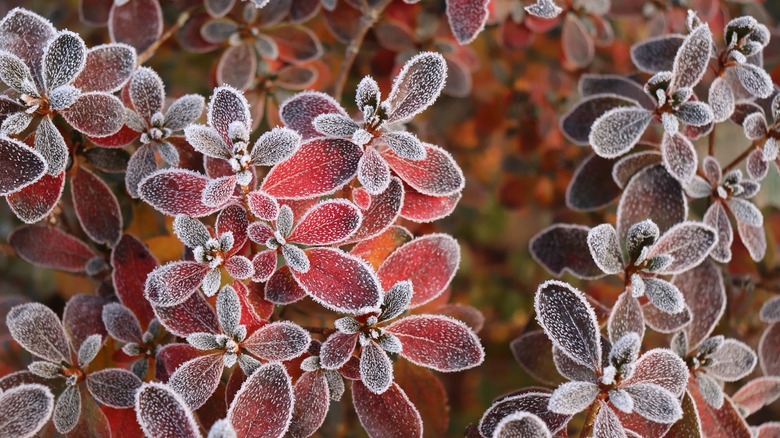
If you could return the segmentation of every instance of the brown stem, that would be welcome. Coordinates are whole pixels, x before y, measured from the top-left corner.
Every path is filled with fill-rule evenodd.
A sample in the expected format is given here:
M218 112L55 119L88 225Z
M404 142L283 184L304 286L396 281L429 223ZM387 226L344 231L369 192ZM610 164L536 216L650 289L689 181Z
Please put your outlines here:
M714 156L715 142L715 129L717 125L715 124L714 123L711 131L709 135L708 150L709 157L710 156Z
M176 22L149 47L143 52L138 55L137 60L137 65L142 65L152 57L160 47L178 31L190 18L190 11L185 9L179 16Z
M753 150L757 143L755 140L750 146L731 162L723 168L723 174L725 174L738 165L742 161L749 156L749 155Z
M345 51L345 56L334 84L333 96L336 100L340 100L344 90L349 73L367 33L377 21L380 15L390 2L390 0L384 0L375 7L368 6L367 2L364 2L363 14L360 19L358 31L349 43Z
M306 326L302 327L302 328L312 333L321 334L327 336L328 336L336 332L337 332L337 330L332 328L320 327L311 327Z
M582 438L587 437L591 433L596 416L600 408L600 404L598 400L590 405L583 428L579 436Z

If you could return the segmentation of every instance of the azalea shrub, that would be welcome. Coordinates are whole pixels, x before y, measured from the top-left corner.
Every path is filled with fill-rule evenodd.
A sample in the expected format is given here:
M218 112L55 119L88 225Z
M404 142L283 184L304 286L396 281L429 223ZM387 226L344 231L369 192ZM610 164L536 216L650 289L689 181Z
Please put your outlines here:
M780 395L780 303L774 234L780 139L780 93L770 73L778 48L771 7L694 0L688 5L634 2L535 0L83 0L65 5L42 1L0 10L0 192L9 207L0 209L2 293L0 297L0 437L65 436L169 437L450 436L485 437L770 437L780 435L776 402ZM484 213L497 205L502 215L522 214L535 220L491 230ZM528 160L513 156L511 137L538 156ZM640 22L643 36L621 30ZM500 261L502 250L518 255L514 262ZM519 385L506 384L508 374L523 376ZM518 229L528 231L515 248ZM496 286L512 294L490 295Z

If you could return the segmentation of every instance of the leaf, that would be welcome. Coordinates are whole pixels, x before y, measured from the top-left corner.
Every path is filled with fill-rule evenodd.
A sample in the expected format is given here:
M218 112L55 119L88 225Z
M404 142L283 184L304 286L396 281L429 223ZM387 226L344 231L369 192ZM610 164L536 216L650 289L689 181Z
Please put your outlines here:
M306 291L301 287L292 274L289 266L283 266L275 271L267 281L265 292L266 299L275 304L289 304L298 301L306 296ZM276 261L276 254L272 253L274 260L274 268ZM270 259L270 255L267 257Z
M358 336L355 334L349 334L337 332L330 335L322 345L320 352L320 363L322 368L332 370L339 369L351 358L356 346Z
M536 262L540 264L549 272L559 277L566 271L579 278L598 278L603 276L603 272L595 263L590 255L587 239L589 228L580 225L560 224L554 224L537 233L529 242L529 251Z
M8 51L15 54L24 60L26 65L30 66L35 77L40 81L43 52L48 42L55 37L57 31L48 20L26 9L18 7L9 11L0 23L0 49Z
M294 404L294 398L293 389L289 375L281 364L272 363L263 365L252 374L243 384L233 400L228 411L228 419L234 427L238 438L253 437L282 437L288 429L293 414Z
M762 408L772 403L780 397L780 377L772 376L765 376L753 379L740 388L732 397L734 403L745 416L748 416Z
M550 394L543 392L536 392L529 390L520 394L507 396L496 401L484 414L479 424L479 432L485 437L492 437L501 420L507 416L516 412L527 412L535 415L544 421L548 428L552 433L556 433L566 426L572 416L557 414L548 410Z
M622 438L627 436L625 431L619 419L615 413L605 402L599 400L599 409L593 424L593 434L594 438Z
M465 184L465 180L462 171L451 155L442 148L426 143L421 143L425 149L425 157L418 160L413 160L400 157L390 150L382 153L382 157L386 160L392 170L406 183L422 194L433 196L444 196L453 194L462 190Z
M71 179L71 190L75 210L80 223L85 232L93 241L111 246L115 244L121 236L122 228L122 218L119 208L119 204L116 197L102 180L92 173L79 166Z
M758 227L750 225L742 221L737 221L737 230L743 245L747 248L750 255L754 261L761 261L766 253L767 245L765 233L763 227Z
M561 35L562 46L565 59L578 69L585 67L592 62L595 52L595 48L593 40L588 33L583 22L574 14L566 14L563 20Z
M146 123L150 124L151 119L154 114L162 112L165 98L165 94L164 85L159 75L153 70L147 67L140 67L135 72L129 84L128 91L130 100L136 113L141 116Z
M87 365L96 357L103 345L102 336L98 334L92 334L85 338L78 349L78 364L81 368Z
M734 70L738 79L742 86L752 95L761 98L768 98L774 90L774 86L771 78L763 68L749 63L746 63L738 65Z
M692 87L700 81L706 70L708 64L713 43L712 38L712 34L707 24L702 24L691 31L691 33L685 38L675 56L672 71L672 81L670 85L670 90L676 90L686 87Z
M64 310L62 319L64 327L74 349L80 349L83 343L87 341L90 336L97 334L102 338L107 338L107 333L102 318L102 310L107 301L102 297L97 295L81 294L72 297L67 303Z
M404 392L397 384L393 384L380 395L375 394L359 381L353 381L352 386L352 394L354 407L362 426L371 438L422 437L423 426L420 414Z
M257 140L252 148L251 155L254 165L271 166L286 160L296 152L300 147L302 139L300 134L290 129L281 127L276 127L265 133Z
M424 223L428 223L449 216L454 210L462 196L460 192L451 195L439 197L425 195L404 184L404 200L400 216L413 222Z
M598 371L601 367L601 342L598 323L594 311L582 293L563 282L555 281L548 281L539 286L537 291L534 305L537 315L537 320L555 346L561 349L576 362Z
M81 415L82 401L80 390L78 386L68 386L58 397L56 401L52 418L53 423L58 432L63 433L67 433L74 429Z
M663 254L668 254L673 258L672 263L668 266L655 272L662 274L672 274L684 272L698 265L705 259L717 242L717 235L714 229L702 223L688 221L677 224L664 233L653 246L648 254L648 258Z
M446 62L440 54L432 52L422 52L408 60L394 80L390 94L385 102L387 118L385 123L395 123L408 120L420 113L433 103L439 95L444 86L446 78Z
M56 363L63 361L69 362L71 358L70 348L62 326L56 314L47 307L39 303L28 303L13 307L6 316L6 321L10 334L14 340L27 350L40 357Z
M238 45L228 47L222 54L217 65L216 74L216 82L219 84L225 84L234 87L239 90L246 90L251 87L257 72L257 55L252 44L248 43L242 43Z
M32 224L37 222L43 219L51 213L61 198L65 183L65 172L62 172L55 176L44 174L40 179L16 192L7 195L6 199L11 209L17 217L25 223ZM93 150L108 150L101 148L96 148Z
M720 380L732 382L740 379L751 373L757 362L757 357L751 348L742 342L734 339L726 339L722 346L715 352L708 357L715 362L706 366L707 373Z
M86 47L84 41L75 33L68 31L60 31L48 44L43 53L43 85L46 91L51 91L58 87L68 84L73 81L76 77L83 69L86 61Z
M297 225L288 238L289 241L307 245L332 245L345 240L357 230L363 220L362 215L357 207L348 201L341 199L334 199L320 202L307 211L299 221Z
M498 438L510 438L514 437L521 438L530 438L534 437L541 438L548 438L552 436L549 431L545 423L535 415L525 412L516 412L503 418L496 427L494 436Z
M141 181L138 186L138 193L142 199L164 214L175 216L181 214L197 217L209 215L219 208L204 205L201 199L201 195L208 183L208 178L198 173L182 169L163 169L153 173Z
M117 91L128 81L136 67L137 59L135 49L127 45L119 43L110 43L96 46L87 50L85 67L72 83L83 92L94 91L113 92Z
M719 382L705 373L700 373L696 377L702 397L706 403L716 409L720 409L723 405L724 401L724 394L723 390L720 386Z
M100 371L89 373L86 380L89 391L101 404L116 408L126 408L133 407L135 398L135 393L142 385L141 380L129 371L121 369L106 369Z
M324 372L318 371L313 372L306 372L299 378L294 387L294 395L295 403L292 418L288 432L295 438L305 438L311 436L321 427L324 422L329 409L330 397L330 392L327 379Z
M124 234L111 252L112 278L116 294L122 304L131 310L145 328L154 317L154 312L144 296L145 279L158 265L156 260L143 243L132 235Z
M624 381L624 387L636 384L651 384L660 386L670 392L677 397L681 396L685 390L688 379L688 368L684 361L669 349L653 349L644 353L635 364L634 374L628 379Z
M298 151L285 161L272 168L263 181L261 189L273 197L284 199L309 199L332 193L342 187L354 177L357 171L359 161L363 154L360 147L350 141L339 139L314 139L303 143Z
M640 339L644 338L645 324L642 309L637 300L629 292L624 292L618 298L610 313L607 327L610 341L614 344L625 335L629 333L637 333Z
M682 294L676 286L664 280L658 278L648 277L643 279L645 286L645 293L652 304L661 311L670 314L676 314L684 311L685 302Z
M586 74L581 75L578 84L578 90L580 95L584 98L601 95L611 95L620 97L624 97L639 104L644 107L650 109L654 109L656 105L655 101L647 94L639 83L632 79L617 75L605 74ZM604 113L608 108L606 108L602 111L597 112L597 116ZM590 125L584 135L587 137Z
M591 96L586 96L583 92L583 98L562 116L560 127L562 132L567 139L573 143L580 145L587 145L589 142L589 136L594 122L608 111L621 107L635 108L637 104L636 100L617 95L610 91L609 94L599 94ZM644 90L639 89L644 94Z
M119 99L111 94L100 92L87 92L80 95L73 104L61 113L67 122L74 128L90 137L106 137L116 133L123 127L125 107Z
M141 0L139 1L129 1L123 4L118 4L111 8L108 25L109 35L112 41L126 43L134 47L141 54L155 43L162 34L163 28L163 21L162 12L158 0Z
M159 383L153 382L151 383L144 383L135 396L135 408L138 422L147 436L156 438L171 437L190 438L201 437L199 427L192 414L181 397L166 385Z
M526 372L540 382L554 386L561 383L561 378L556 369L551 354L547 353L552 351L553 346L551 342L544 332L540 330L528 332L513 340L510 344L510 348L515 359Z
M50 175L56 175L64 171L68 164L69 156L69 149L64 139L49 117L43 117L38 126L35 133L35 149L43 158L47 165L46 171Z
M102 319L108 333L112 337L126 343L132 342L141 343L142 331L138 320L131 310L123 305L118 303L110 303L103 306L102 315Z
M617 225L618 235L621 241L625 240L629 228L636 223L650 218L658 227L663 232L686 219L688 210L684 193L679 182L669 175L663 166L658 165L646 168L638 173L629 182L624 191L618 206L617 217ZM659 205L664 205L663 210L655 207Z
M615 274L623 270L623 263L621 249L618 240L617 233L612 225L608 224L603 224L589 230L587 237L587 243L592 258L602 271L608 274Z
M287 361L300 356L304 353L311 343L311 338L308 332L296 324L285 321L280 321L265 325L250 335L241 345L252 354L262 359L269 361Z
M671 135L665 132L661 145L661 151L664 165L668 172L676 179L682 182L688 182L695 176L698 163L697 155L692 143L685 137L678 133Z
M340 312L360 314L376 309L380 303L382 291L374 271L362 260L333 248L310 248L305 251L311 265L310 269L305 273L292 271L293 276L303 289L316 301L327 308Z
M444 234L430 234L418 238L403 245L387 257L380 267L377 273L383 288L387 289L400 281L408 280L412 282L414 293L409 307L414 308L429 302L439 296L447 287L455 276L460 260L460 248L455 240L451 236Z
M672 34L655 37L648 39L632 46L630 52L632 61L641 71L652 74L664 71L671 71L673 67L673 60L686 39L684 35Z
M198 409L210 398L218 386L224 366L223 361L223 355L220 353L197 357L186 362L179 367L172 373L168 382L169 387L179 394L187 407L192 410Z
M613 166L616 160L602 158L594 154L590 154L577 168L567 188L566 195L566 204L570 209L578 211L591 211L600 209L610 204L619 197L621 191L612 178Z
M732 90L729 84L724 78L718 77L712 83L709 90L708 102L713 112L715 122L719 123L729 119L735 110L735 98Z
M622 155L630 150L640 139L652 119L652 113L645 109L637 107L619 107L608 111L599 117L592 125L588 141L599 156L606 158L613 158Z
M584 410L596 400L596 396L599 394L600 390L597 384L589 382L572 381L561 384L553 393L549 402L549 409L553 412L566 415L572 415L580 412Z
M54 406L54 397L48 388L39 384L23 384L4 391L0 396L0 435L19 437L33 437L43 428L52 414Z
M697 385L689 385L689 392L695 403L700 418L701 424L702 436L717 438L728 438L732 437L747 438L751 436L750 430L747 424L737 410L728 396L725 397L723 406L719 409L715 409L705 402Z
M8 241L14 248L18 256L24 260L37 266L71 272L83 272L87 264L95 255L88 246L76 238L57 229L44 226L24 226L14 230L8 237Z
M232 123L237 122L243 127L246 133L251 132L251 126L252 120L248 102L242 92L228 85L224 85L215 89L209 102L207 113L207 124L217 131L225 143L229 145L233 145L230 127Z
M362 187L370 193L375 195L381 193L386 189L390 182L391 176L387 161L381 156L375 148L371 146L367 146L363 155L358 164L357 177Z
M483 29L488 18L489 13L488 0L447 0L446 5L446 12L451 30L459 44L464 45L471 43Z
M666 389L657 385L651 384L633 384L624 388L632 397L634 401L634 412L651 421L664 424L670 424L682 419L682 410L680 404L675 395Z
M146 280L144 294L153 306L167 307L180 304L187 300L198 288L210 269L207 265L189 261L177 261L159 267L150 273Z
M535 4L527 6L524 8L527 13L533 16L546 19L552 19L560 15L563 10L559 7L551 0L537 0Z
M371 195L367 191L353 190L353 202L359 203L360 193L364 193L370 200L368 207L364 208L360 205L363 218L358 229L349 238L350 241L363 241L378 236L388 229L397 219L404 204L405 195L403 185L398 178L393 177L388 186L383 192L378 195Z
M313 123L314 119L319 115L337 113L348 118L348 115L338 102L331 97L323 93L314 91L304 91L293 96L282 103L279 108L280 117L285 126L292 129L300 134L305 141L315 137L321 136L315 129Z
M359 366L361 380L367 389L373 393L378 395L384 393L393 383L393 366L387 354L380 345L373 341L369 341L364 345L362 345Z
M275 42L278 48L278 57L282 60L294 64L299 64L314 60L321 57L323 52L322 46L317 35L309 29L303 26L287 25L281 25L264 33Z

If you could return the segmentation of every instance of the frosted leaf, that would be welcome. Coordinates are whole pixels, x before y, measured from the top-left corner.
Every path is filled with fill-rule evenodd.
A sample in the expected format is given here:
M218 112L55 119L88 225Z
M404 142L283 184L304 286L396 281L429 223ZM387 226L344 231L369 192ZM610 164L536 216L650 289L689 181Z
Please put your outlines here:
M10 115L3 120L0 129L0 133L8 135L16 135L24 131L29 125L33 119L33 115L23 112L18 112Z
M563 10L552 1L554 0L537 0L535 4L529 5L524 8L527 13L533 16L546 19L552 19L560 15Z
M673 76L670 86L670 90L675 90L685 87L692 87L700 81L706 70L709 61L713 43L712 36L709 26L705 24L693 29L683 42L676 54L672 70Z
M614 344L610 352L609 359L610 362L615 368L620 369L627 365L631 365L637 360L642 341L638 334L633 332L629 332L618 339Z
M735 67L736 74L742 86L751 94L760 98L768 98L774 92L774 86L772 80L768 73L761 67L750 63L746 63Z
M615 343L625 335L632 332L638 334L640 339L643 337L645 329L644 319L642 309L637 300L630 293L624 292L618 299L613 307L609 317L607 327L610 341Z
M696 151L692 144L687 138L680 134L673 134L665 133L661 145L661 149L664 166L671 175L682 182L690 181L695 175L698 161Z
M29 303L13 307L6 316L6 321L10 334L17 343L35 355L55 363L70 362L70 348L62 326L58 317L51 309L39 303Z
M251 116L248 103L242 92L227 85L224 85L215 89L213 93L208 107L207 118L208 124L217 131L225 142L229 144L232 143L229 133L229 127L231 123L238 122L242 124L247 132L251 132Z
M78 349L78 364L83 367L91 362L96 357L103 345L103 340L101 334L94 334L87 337Z
M46 90L50 91L58 87L72 82L83 69L86 62L86 54L87 50L84 41L75 33L68 31L60 31L53 40L49 42L43 53L43 85Z
M438 197L454 194L461 191L466 183L462 171L451 155L442 148L426 143L422 143L425 150L425 157L419 160L411 160L402 158L390 151L384 151L382 155L395 173L406 183L420 193L431 196Z
M382 311L378 317L380 321L384 321L392 319L400 315L409 307L414 293L413 286L411 281L399 281L386 291L382 307Z
M675 115L683 122L689 125L696 126L705 126L713 121L714 115L712 108L706 103L695 101L689 101L680 105L675 112Z
M243 347L252 354L262 359L269 361L286 361L298 357L304 353L311 343L311 338L308 332L296 324L284 321L268 324L257 330L242 343Z
M591 35L584 22L575 14L566 14L563 19L563 23L561 31L561 39L564 59L577 68L586 68L592 61L595 54L595 43Z
M751 140L757 140L763 138L767 133L768 129L766 120L762 112L755 112L745 117L742 124L744 131L746 137Z
M740 198L733 198L733 197L728 200L728 206L731 211L739 221L744 223L747 225L755 227L761 227L763 224L763 216L760 210L752 203Z
M287 373L283 365L276 363L261 365L243 384L233 399L227 414L227 418L231 423L239 437L245 437L256 436L261 430L264 437L282 437L288 429L293 414L294 404L294 395L290 377Z
M49 96L49 100L50 108L57 111L65 109L71 106L81 94L80 90L70 85L63 85L53 90Z
M385 123L393 123L405 121L420 113L433 103L439 95L444 86L447 74L446 63L444 59L440 54L432 52L422 52L406 62L394 81L390 94L385 102L387 117Z
M64 434L70 432L76 425L81 414L81 407L82 401L79 386L76 385L72 386L67 386L63 392L58 396L54 407L54 411L52 417L52 421L57 431Z
M581 412L594 402L600 390L598 385L590 382L573 381L567 382L559 386L552 394L549 401L549 407L550 411L560 414L572 415Z
M147 67L141 67L136 70L129 84L129 97L136 112L148 122L154 114L162 111L165 97L165 92L162 80L155 71Z
M248 279L254 275L254 270L252 262L247 257L239 255L232 256L225 262L224 266L230 276L235 279L242 280Z
M536 415L526 412L516 412L505 417L499 422L494 433L493 437L500 438L551 438L552 436L546 424Z
M647 258L662 254L669 254L672 258L672 263L662 269L653 272L664 274L672 274L686 271L696 266L705 259L717 242L716 230L703 223L687 221L675 225L663 234L653 246Z
M125 108L122 102L117 97L107 93L99 92L90 92L80 94L77 100L65 110L61 114L71 126L84 134L93 137L106 137L116 133L122 128L125 116Z
M308 257L304 251L296 246L287 244L282 246L282 254L287 264L294 272L305 273L309 271L311 265Z
M634 107L638 104L634 100L614 94L610 91L610 94L599 94L586 97L576 104L562 116L560 126L563 133L566 138L573 143L581 145L587 145L589 141L588 138L593 124L597 119L608 111L620 107ZM641 93L645 95L644 91L640 89Z
M218 386L224 365L223 364L222 354L209 354L211 355L202 356L189 360L178 367L171 375L167 383L169 387L180 395L189 409L195 410L202 406L212 395Z
M450 0L446 2L446 12L451 30L453 35L460 45L464 45L468 44L474 40L479 33L483 30L489 15L488 0Z
M615 95L629 99L648 109L654 109L656 105L655 101L646 93L641 85L634 80L619 75L605 74L590 74L586 73L581 76L578 83L578 89L579 93L583 98L594 96ZM601 111L599 115L604 112L606 111Z
M614 163L612 171L612 177L619 188L625 188L633 176L642 170L650 166L661 163L661 155L655 151L643 151L624 156Z
M344 317L337 319L334 323L334 327L339 331L346 334L354 334L359 332L363 325L355 319L351 317Z
M724 395L723 390L717 381L705 373L698 373L696 376L700 392L705 402L716 409L720 409L723 405L724 401Z
M166 385L155 382L143 384L141 388L135 395L135 409L138 422L146 435L155 438L174 437L189 438L201 438L198 424L195 420L192 413L187 407L183 399Z
M87 51L85 67L72 84L83 91L94 91L115 92L122 88L131 76L136 68L137 57L135 49L125 44L117 43L101 44L91 48Z
M575 361L594 370L601 369L601 342L597 320L593 309L582 292L563 282L555 281L544 282L538 289L535 298L535 308L537 315L537 320L555 345L560 348Z
M63 137L52 121L49 117L43 117L40 122L36 130L35 141L35 149L45 160L47 164L47 173L51 175L56 175L65 170L68 163L69 155L68 148Z
M652 119L652 113L645 109L637 107L630 107L626 108L616 108L607 112L597 119L592 126L588 141L598 155L605 158L612 158L622 155L633 147L639 140Z
M184 132L188 143L197 151L207 156L216 158L229 159L231 156L228 146L215 130L207 126L201 125L190 125L184 128Z
M726 339L721 347L708 357L714 362L706 367L707 373L721 380L730 382L738 380L746 376L752 372L757 362L757 357L753 350L748 346L742 342L732 339Z
M760 313L761 320L768 323L772 323L780 321L780 297L776 296L763 303Z
M710 86L708 101L713 113L713 118L715 122L719 123L724 121L731 117L735 109L735 98L730 85L723 77L717 77Z
M652 304L657 308L665 313L674 314L684 311L684 299L682 294L676 286L664 280L657 278L647 277L643 279L646 286L645 293Z
M479 432L486 437L492 436L498 423L506 416L519 411L523 411L531 413L540 417L547 425L551 432L555 433L564 428L571 418L571 416L556 414L548 410L550 394L545 392L529 392L531 391L517 395L511 395L503 398L494 403L485 413L479 423Z
M552 348L552 358L555 369L559 374L567 379L574 381L578 381L597 382L598 378L595 371L586 366L582 365L575 361L559 348L554 346Z
M205 106L205 101L202 96L194 94L189 94L181 97L174 101L168 108L165 114L165 121L164 126L172 131L178 131L183 129L196 121L201 115Z
M228 40L238 29L238 25L231 19L226 18L222 19L209 20L204 23L199 32L201 37L208 42L214 44L222 43Z
M274 198L259 190L247 193L247 200L250 210L258 219L265 220L276 220L280 208L278 202Z
M4 135L0 135L0 196L6 196L17 192L39 180L45 174L46 168L46 162L43 156L30 148L22 142L9 138Z
M208 181L202 193L201 201L205 206L212 207L218 207L223 205L229 201L234 192L237 180L235 175L228 175Z
M634 408L634 401L629 393L622 389L615 389L608 392L609 396L609 400L612 405L616 408L623 412L628 413L632 413Z
M285 204L280 207L278 215L276 219L276 227L279 232L282 236L289 236L292 230L294 222L293 211L289 205Z
M620 244L618 241L617 233L612 225L608 224L603 224L593 228L588 232L587 241L591 256L596 264L607 274L615 274L623 270L623 264Z
M612 177L613 167L617 160L602 158L595 154L591 154L578 165L567 188L565 200L567 207L576 211L591 211L598 210L614 202L619 196L621 192Z
M361 380L370 391L376 394L381 394L388 389L393 382L393 370L392 363L387 355L381 347L376 343L372 341L362 346L360 358L360 370Z
M281 119L286 126L301 134L304 140L319 136L312 123L315 117L321 114L337 113L348 116L345 110L331 97L321 92L309 91L305 91L297 94L283 102L280 106L279 111Z
M354 407L362 426L370 436L375 438L384 437L398 437L421 438L423 434L423 424L418 410L400 386L393 384L382 394L377 395L358 380L352 383L352 395Z
M680 120L671 113L664 112L661 116L662 125L666 134L675 134L679 132L679 126Z
M203 279L201 286L204 294L209 297L214 296L217 292L221 283L221 274L219 269L210 269Z
M710 183L706 180L698 175L694 175L692 179L685 184L684 189L687 195L694 199L698 199L710 196L713 192L713 189Z
M360 226L362 219L362 215L357 207L348 201L341 199L334 199L321 202L312 207L302 216L294 230L289 236L287 240L306 245L330 245L343 241L353 234Z
M333 113L331 114L322 114L317 116L313 121L313 125L315 130L323 135L337 137L351 137L360 127L356 122L349 117L338 113Z
M625 438L627 435L618 417L612 409L604 402L600 401L600 407L593 424L593 438ZM609 401L613 401L611 397Z
M640 70L646 73L655 73L672 70L673 65L672 61L675 57L685 39L684 35L673 34L660 36L648 39L632 46L630 54L634 64Z
M128 194L134 198L139 198L138 187L141 181L157 170L157 160L153 149L151 145L142 145L132 155L127 165L125 180L125 184Z
M212 333L196 332L197 333L192 333L187 336L186 339L189 344L198 349L206 351L211 350L220 349L221 347L220 343L217 340L216 336Z
M381 97L379 86L375 80L369 76L365 76L358 85L355 98L356 100L356 104L359 110L363 111L366 106L368 106L375 110L379 108Z
M646 287L645 283L641 275L635 273L631 275L630 279L631 293L632 297L637 298L645 295Z
M277 164L285 160L294 154L299 148L301 144L301 135L290 129L281 127L277 127L263 134L255 143L252 149L251 154L252 160L255 165L270 166Z
M750 381L740 388L732 397L734 402L745 415L745 417L757 411L764 406L771 404L780 397L780 377L774 376L759 377Z
M329 370L335 370L342 367L351 358L356 346L358 336L346 334L341 332L337 332L329 336L327 340L322 344L320 352L320 363L323 368Z
M28 365L28 371L37 376L41 377L45 379L54 379L63 377L62 370L62 365L51 362L45 361L34 361Z
M363 155L358 164L357 178L363 186L370 194L375 195L382 193L389 185L391 176L388 164L382 156L372 147L367 147Z
M178 215L173 222L173 230L176 235L187 247L192 248L205 245L211 238L211 236L207 228L199 220L183 215Z
M38 94L37 89L32 74L24 61L12 53L4 51L0 51L0 80L11 88L27 95L34 96Z
M115 408L129 408L134 405L135 393L141 387L142 382L136 375L129 371L122 369L105 369L96 372L92 372L87 375L86 383L90 393L102 404Z
M529 250L535 261L543 266L546 270L558 277L567 271L579 278L596 278L603 276L603 272L595 263L590 255L587 239L589 229L583 226L564 224L555 224L539 232L532 238L529 244Z
M415 135L405 131L394 131L390 132L387 132L382 135L382 138L394 153L400 157L411 160L423 160L426 156L426 151L422 144Z
M51 416L54 404L54 397L48 388L39 384L26 383L8 389L0 394L0 436L30 438L37 435Z
M217 421L212 425L207 438L237 438L236 431L227 419L222 419Z
M751 257L754 261L760 261L766 253L767 245L765 233L763 227L758 227L752 226L742 221L737 221L737 227L738 233L742 242L748 250Z
M185 261L177 261L158 267L148 275L145 285L144 294L152 305L165 307L180 304L187 300L198 288L210 269L207 265L203 265L195 262Z
M666 389L657 385L641 383L629 385L624 389L634 398L634 412L651 421L664 424L670 424L679 420L682 416L682 410L679 402L676 396Z
M224 333L230 336L234 335L241 319L241 304L234 288L230 286L224 286L217 296L216 308L218 321Z
M311 436L320 428L325 420L329 408L330 392L327 378L324 372L307 372L302 375L296 383L294 388L295 400L295 405L289 431L288 432L295 438L305 438Z

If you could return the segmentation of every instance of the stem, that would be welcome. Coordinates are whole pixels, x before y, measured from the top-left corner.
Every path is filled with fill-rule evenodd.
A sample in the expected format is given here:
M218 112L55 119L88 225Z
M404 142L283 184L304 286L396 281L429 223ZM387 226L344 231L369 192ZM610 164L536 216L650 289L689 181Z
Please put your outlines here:
M320 327L311 327L305 326L301 328L303 328L311 333L321 334L327 336L328 336L338 331L338 330L332 328Z
M348 45L345 51L345 56L334 84L334 89L333 93L334 97L337 101L341 100L341 96L345 87L348 75L360 50L360 48L368 32L377 21L380 15L390 2L390 0L384 0L374 8L369 7L367 2L363 2L364 5L363 14L360 20L360 25L357 32Z
M750 146L731 162L723 168L723 174L725 174L731 170L735 167L742 161L749 156L753 149L756 145L756 140Z
M591 433L596 416L600 408L600 404L598 400L590 405L583 428L579 436L582 438L587 437Z
M137 60L137 64L138 66L142 65L152 57L160 47L178 31L190 18L190 11L185 9L179 16L176 22L149 47L143 52L138 55Z
M713 126L709 136L708 152L709 156L714 156L715 142L715 129L717 125L713 123Z

